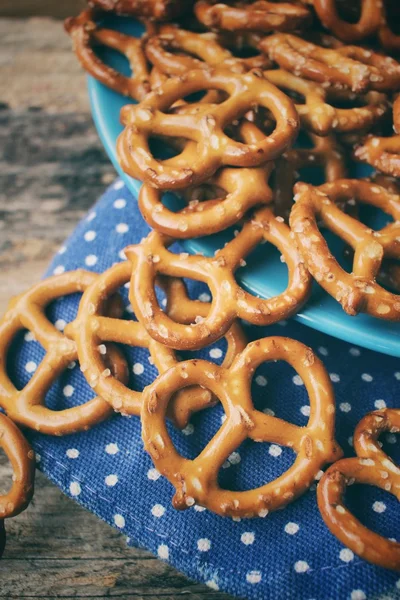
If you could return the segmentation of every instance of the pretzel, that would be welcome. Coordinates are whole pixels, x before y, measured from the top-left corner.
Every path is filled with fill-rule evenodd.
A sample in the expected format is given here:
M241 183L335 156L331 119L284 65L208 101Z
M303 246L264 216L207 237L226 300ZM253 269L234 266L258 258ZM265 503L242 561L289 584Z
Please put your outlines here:
M377 534L366 527L350 512L343 502L343 496L347 486L354 483L372 485L380 488L391 493L400 501L400 471L391 458L386 455L378 444L378 438L385 431L396 433L400 432L400 409L385 409L368 413L359 423L354 433L354 445L357 456L340 460L330 467L321 479L317 490L318 506L325 523L333 534L345 545L362 558L374 564L389 569L400 570L400 543L385 538Z
M269 162L264 165L258 167L237 169L225 167L219 171L207 182L207 186L214 186L217 190L217 195L207 200L200 202L198 198L202 196L202 188L195 188L188 206L176 213L170 210L161 203L161 191L144 184L141 188L138 201L140 210L147 223L157 231L173 237L182 239L207 235L221 231L238 222L249 209L258 205L272 203L272 191L268 183L274 164ZM244 123L239 127L245 142L249 144L258 142L264 138L264 134L251 123ZM218 190L224 191L226 195L218 198Z
M290 225L308 268L312 275L325 290L339 302L347 313L354 316L360 312L365 312L379 318L396 321L400 320L400 296L388 292L375 281L384 258L398 258L400 254L400 196L392 194L382 187L367 181L345 179L315 188L305 184L295 184L295 203L290 216ZM364 203L378 207L394 218L394 222L379 231L374 231L340 209L336 204L340 202ZM351 274L342 269L331 253L317 226L317 218L321 219L324 225L354 249L353 270Z
M65 29L71 36L75 52L82 66L87 72L106 86L123 95L139 100L143 99L150 90L149 71L144 49L144 38L140 39L109 29L98 27L94 20L95 13L91 10L85 10L77 17L68 18L65 22ZM95 53L93 47L96 43L114 49L127 57L132 71L132 76L125 76L102 61Z
M10 418L18 424L49 435L63 435L86 430L110 416L113 412L109 404L99 397L93 399L80 406L62 410L53 411L45 406L46 393L69 364L78 359L76 344L61 333L48 319L45 314L45 308L53 301L60 297L82 291L95 281L96 277L94 273L78 270L49 278L37 284L27 291L11 300L8 310L0 323L0 407L4 409ZM7 352L15 336L23 329L28 329L46 351L46 355L25 387L21 390L17 389L7 374L6 365ZM118 350L110 345L108 352L108 366L120 381L127 381L128 377L126 363ZM114 302L109 306L111 314L120 315L122 309Z
M398 88L400 81L400 64L388 57L383 57L375 53L354 47L325 48L304 40L294 35L289 34L277 33L263 39L259 44L259 48L268 55L270 59L278 63L280 67L294 73L294 74L320 83L328 87L348 88L355 92L364 92L370 89L380 91L394 90Z
M370 136L360 145L355 149L354 156L359 160L370 164L384 173L400 178L400 95L395 101L393 107L393 115L394 129L397 134L387 138L375 136Z
M100 8L101 10L110 11L120 14L133 16L158 21L168 20L179 16L186 12L192 3L191 0L88 0L88 6Z
M231 367L226 369L203 360L193 360L180 363L159 377L144 391L141 417L143 442L156 467L177 489L172 502L176 509L183 510L195 504L199 504L222 516L264 517L271 511L284 507L307 490L323 465L340 457L342 453L334 438L334 424L335 404L330 380L322 364L311 349L296 341L280 337L269 337L250 343L235 359ZM166 427L165 415L172 394L185 387L193 384L201 385L213 392L221 402L227 417L222 426L197 458L190 460L182 457L175 448ZM254 409L250 388L252 375L258 366L264 361L285 360L302 376L310 399L311 414L307 427L300 427ZM258 488L240 492L221 489L218 484L218 471L229 455L247 438L260 442L276 443L293 449L298 455L294 463L281 477Z
M235 1L228 5L215 0L198 0L195 5L195 13L197 17L207 28L230 31L243 31L270 32L274 30L281 31L292 31L308 25L311 21L311 13L307 8L298 4L283 2L268 2L264 0L255 0Z
M340 17L336 7L337 0L313 0L312 3L316 12L324 27L342 40L348 43L356 42L373 35L377 32L383 16L382 3L375 0L361 0L361 6L360 15L358 21L353 23L344 20Z
M212 176L219 167L225 165L248 167L258 165L279 156L295 139L298 129L298 116L292 101L274 86L262 78L262 73L255 70L241 75L224 70L199 70L188 73L182 77L169 80L147 96L140 104L123 107L121 117L125 129L119 137L117 149L121 166L125 172L161 189L176 189L199 183ZM223 131L230 123L256 105L260 105L270 110L276 120L276 127L272 134L265 137L260 143L248 145L229 138ZM164 113L179 99L195 92L214 88L226 92L229 98L217 105L210 106L208 112L200 111L196 114L177 115ZM196 146L191 145L185 148L182 153L172 159L164 161L156 160L149 148L148 137L160 134L170 137L182 137L196 142Z
M198 34L169 25L165 25L160 28L159 35L151 37L146 44L146 56L153 65L167 75L184 75L191 70L222 66L236 72L241 73L253 68L266 68L272 64L264 54L248 58L236 58L231 51L222 44L224 38L213 33Z
M305 268L295 245L289 237L289 230L281 217L275 217L270 208L266 207L257 210L245 223L240 233L212 258L173 254L165 248L172 240L153 231L141 244L128 247L125 251L126 255L134 264L130 289L130 299L136 315L152 337L166 346L180 350L185 349L199 349L223 336L237 317L258 325L272 324L297 312L308 296L310 289L310 278ZM280 250L288 267L289 281L287 289L279 295L267 300L257 298L246 292L237 284L234 273L240 266L244 266L246 256L259 244L265 240L270 242ZM155 278L159 274L189 278L205 282L209 287L213 299L208 315L200 322L182 325L162 311L159 306L154 291Z
M390 1L386 0L384 3L384 15L381 21L378 33L378 38L381 46L389 53L400 53L400 35L396 34L390 27L389 23L398 23L400 15L398 2L395 0Z
M174 351L152 339L141 324L133 320L129 321L104 316L104 302L130 280L133 268L130 262L125 261L112 267L99 276L83 295L76 320L67 327L66 334L76 340L80 362L87 380L94 390L118 412L127 415L139 415L142 401L142 393L128 388L126 382L122 382L115 378L104 363L105 353L104 342L110 342L147 348L156 367L161 374L178 362ZM207 316L209 305L203 302L190 300L187 295L184 283L177 280L163 280L160 285L165 288L167 293L167 312L174 315L182 323L189 323ZM213 404L215 400L207 390L197 387L182 391L174 398L169 411L169 416L181 429L187 425L191 414ZM245 347L246 341L239 323L234 323L226 335L228 346L224 364L229 366L235 355Z

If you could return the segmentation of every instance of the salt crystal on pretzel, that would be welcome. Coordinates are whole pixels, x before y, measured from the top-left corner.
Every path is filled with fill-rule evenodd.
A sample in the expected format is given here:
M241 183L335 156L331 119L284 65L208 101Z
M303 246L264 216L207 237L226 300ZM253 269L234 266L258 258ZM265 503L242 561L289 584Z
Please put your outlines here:
M133 266L131 262L126 261L113 266L98 277L86 290L81 300L77 318L66 329L66 334L76 340L79 360L85 377L96 392L118 412L127 415L140 415L142 400L142 393L129 388L126 381L120 381L109 372L105 373L106 343L111 342L148 349L153 362L160 373L179 363L174 351L151 338L141 324L135 321L109 316L105 310L105 301L110 298L125 284L131 279ZM158 283L166 290L167 314L175 314L180 323L191 323L198 317L206 317L210 306L204 302L189 300L184 284L179 281L166 279ZM192 413L212 405L216 401L208 391L197 386L178 393L170 405L169 416L181 428L185 427ZM229 366L236 354L242 350L246 343L245 336L239 323L234 323L226 335L228 350L223 364Z
M86 430L110 416L113 412L109 404L99 397L94 398L82 405L57 411L45 407L45 397L52 385L66 368L78 358L76 344L56 328L48 319L45 313L46 307L58 298L78 292L82 292L97 278L96 274L82 270L78 270L43 280L24 293L11 300L8 310L0 322L0 405L15 422L25 427L51 435L63 435ZM29 330L47 353L38 366L29 382L20 390L15 387L7 372L7 353L17 334L24 329ZM128 375L126 362L116 347L109 346L107 365L118 379L127 381ZM119 304L111 303L109 309L111 314L116 315L121 314Z
M296 110L290 99L262 77L262 72L256 70L243 74L234 74L224 69L200 70L188 72L182 77L170 79L148 95L140 104L127 106L122 109L121 118L125 128L118 140L117 150L121 166L126 173L140 179L159 189L178 189L201 182L212 176L220 166L226 165L247 167L259 165L280 155L294 140L298 132L299 122ZM250 145L233 140L223 131L230 123L258 104L271 111L277 123L274 131L260 142ZM176 101L193 93L212 89L223 90L229 97L218 105L210 106L206 114L202 110L197 114L171 114L167 112ZM149 147L149 137L159 135L174 137L182 137L196 142L196 146L187 146L180 155L166 161L156 160Z
M269 2L265 0L247 0L247 2L232 2L228 5L217 0L198 0L194 8L196 16L206 27L217 30L266 32L277 31L292 31L309 25L312 19L310 11L304 6L287 2Z
M354 436L354 446L357 456L340 460L330 467L321 479L317 490L318 506L325 523L333 534L347 547L360 557L372 563L384 568L400 571L400 543L383 537L364 526L349 510L344 504L343 496L348 485L355 483L375 486L392 494L400 501L400 470L391 458L384 453L378 442L379 436L385 431L395 433L400 432L400 409L385 409L368 413L358 424Z
M130 299L136 315L152 337L163 344L176 349L197 349L218 339L225 334L233 322L238 317L258 325L268 325L295 314L308 297L310 290L310 276L305 268L296 246L289 234L289 229L281 217L276 217L269 207L259 209L245 223L238 235L217 252L214 257L209 258L201 256L180 256L169 251L166 247L173 241L169 238L153 231L141 244L128 247L125 251L126 255L134 264L130 289ZM209 313L201 322L188 325L182 325L163 312L159 306L154 291L155 281L158 274L188 278L202 281L210 287L212 301ZM235 271L243 265L243 261L251 251L265 240L278 248L283 255L288 268L289 280L286 290L273 298L265 299L258 298L244 291L235 280Z
M65 22L65 28L71 36L76 54L83 68L91 75L108 87L123 95L131 97L140 101L150 91L149 70L144 50L144 39L140 39L109 29L98 27L95 21L95 12L91 10L86 10L76 17L68 18ZM132 75L128 77L110 67L99 58L93 49L93 45L102 45L116 50L127 57L131 67Z
M347 313L354 316L363 311L378 318L396 321L400 321L400 296L385 290L376 281L383 258L400 258L400 196L392 193L376 184L364 180L347 179L321 185L317 188L301 183L295 184L295 204L292 209L290 217L290 226L298 243L300 251L311 274L326 291L339 302ZM338 206L338 202L345 203L349 201L353 203L364 203L380 208L395 220L378 231L374 231L352 216L346 213ZM332 254L318 227L317 220L321 220L326 227L346 242L354 251L353 271L349 273L342 268Z
M172 502L175 508L183 510L194 504L199 504L222 516L241 517L265 516L270 512L284 507L306 491L314 481L319 471L326 463L336 460L342 453L334 438L335 402L329 377L322 364L310 349L299 342L284 337L269 337L251 343L236 357L229 370L203 360L190 360L175 366L162 375L144 391L141 417L143 442L156 467L177 489ZM165 415L172 395L188 385L201 385L210 390L220 399L226 415L226 419L219 430L195 460L188 460L179 454L170 438L165 422ZM257 367L265 361L285 360L297 371L303 380L310 399L310 418L306 427L301 427L256 410L251 397L251 378ZM261 442L275 443L292 449L297 455L294 464L278 478L260 487L246 491L233 491L221 489L218 484L218 472L228 457L246 439Z

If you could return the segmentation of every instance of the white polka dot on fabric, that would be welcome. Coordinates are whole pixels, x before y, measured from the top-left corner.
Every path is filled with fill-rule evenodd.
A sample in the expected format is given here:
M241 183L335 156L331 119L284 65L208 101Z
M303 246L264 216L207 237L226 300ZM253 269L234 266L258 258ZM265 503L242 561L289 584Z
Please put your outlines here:
M269 447L269 454L274 457L277 457L281 455L282 453L282 449L279 445L273 444Z
M239 464L241 461L241 457L239 453L235 451L233 452L232 452L228 458L229 463L233 464L234 465Z
M369 374L368 373L364 373L361 375L361 379L366 382L370 382L373 381L373 377Z
M396 435L394 434L387 434L385 438L387 442L387 443L391 444L395 444L397 442Z
M85 241L90 242L94 240L95 239L97 234L96 233L94 230L88 230L84 235L84 237Z
M207 582L206 580L206 585L211 589L216 590L214 591L219 591L219 587L215 580L208 580Z
M85 262L86 266L93 266L97 264L98 259L96 255L88 255L87 257L86 255Z
M350 436L347 441L350 446L352 447L353 445L353 436Z
M218 359L222 357L222 350L218 348L214 348L210 350L209 354L211 358Z
M310 568L307 562L305 561L300 560L296 562L294 566L294 570L298 573L302 573L307 572Z
M194 510L197 512L202 512L206 511L206 508L202 506L196 505L194 505Z
M386 511L386 507L387 508L385 503L380 501L375 501L372 506L372 508L375 512L380 513L382 513Z
M221 417L221 422L222 424L226 421L227 417L226 413L225 415L224 413Z
M66 456L71 459L76 459L79 457L80 453L78 449L74 448L71 448L66 450Z
M395 371L394 376L396 379L396 380L400 380L400 372L396 372Z
M76 367L76 363L77 362L73 361L72 362L68 364L67 368L70 370L74 369Z
M122 261L127 260L127 259L124 249L123 249L119 251L118 256Z
M110 443L106 445L105 449L106 453L110 455L114 455L118 453L119 452L119 448L117 444L115 443Z
M35 459L36 463L40 463L41 461L41 455L36 452L35 457Z
M35 335L30 331L29 331L25 334L24 339L27 342L35 341L36 339Z
M400 588L400 578L396 583L396 586L399 590Z
M144 367L142 363L135 363L133 366L133 372L135 375L139 375L143 374L144 370Z
M89 222L93 221L96 217L96 213L97 212L93 211L88 214L90 215L88 215L86 220Z
M211 300L211 295L208 293L204 292L200 294L198 298L201 302L210 302Z
M321 479L324 474L324 471L320 470L319 470L315 476L315 478L314 479L318 481Z
M295 385L299 386L304 385L304 383L301 377L297 374L298 375L293 376L292 380Z
M122 209L126 207L126 200L122 198L118 199L116 199L113 204L114 208L118 209Z
M251 584L256 584L260 582L262 578L261 572L259 571L254 571L256 570L252 571L251 571L246 574L246 581Z
M64 245L59 248L57 253L60 255L64 254L68 248Z
M310 415L310 407L309 405L305 405L300 408L300 411L304 416L309 417Z
M114 183L113 188L113 189L117 190L122 189L125 185L123 181L122 180L118 180Z
M33 361L28 361L25 366L25 370L29 373L33 373L35 372L37 368L37 364Z
M109 487L114 487L118 482L118 476L115 474L111 474L105 477L105 484Z
M64 273L65 271L65 267L63 265L59 265L53 270L53 274L56 275L60 275Z
M360 350L357 348L352 347L352 348L349 349L349 353L354 357L359 357L361 354Z
M67 385L63 388L63 392L64 396L69 397L70 397L73 395L75 388L71 385Z
M339 556L340 560L347 563L352 561L354 558L354 554L350 549L346 548L345 548L340 551Z
M64 329L66 325L66 321L62 319L57 319L54 325L55 325L56 329L57 329L62 332Z
M263 413L270 416L275 416L275 412L271 409L270 408L266 408L262 410Z
M115 228L116 232L120 234L124 234L128 232L129 230L129 226L125 223L118 223Z
M345 402L341 403L340 402L339 407L340 411L347 413L351 411L351 406L349 403Z
M331 380L331 381L335 383L340 382L340 376L336 373L330 373L329 376Z
M164 515L165 511L165 507L160 504L156 504L152 507L151 512L151 513L154 517L158 518L160 518Z
M69 487L70 493L73 497L76 497L80 495L81 493L81 487L79 483L75 481L74 481L72 482L71 482Z
M381 399L377 399L374 403L375 408L378 409L382 409L386 408L386 404L385 400Z
M363 590L358 589L352 591L350 596L351 600L366 600L366 595Z
M267 379L263 375L260 375L256 376L255 380L258 386L265 387L267 384Z
M209 539L205 538L202 538L197 541L197 546L198 550L202 552L206 552L210 550L211 546L211 542Z
M284 530L287 534L291 535L295 535L299 530L299 526L298 524L293 522L290 522L285 525Z
M286 321L288 320L282 320L280 321L276 324L282 327L286 327L288 322Z
M194 431L194 427L193 424L189 423L185 428L181 430L183 434L187 436L192 435Z
M168 560L169 556L169 549L167 545L163 544L162 544L158 546L158 548L157 553L159 558L164 560Z
M241 535L241 542L245 545L250 545L254 543L255 538L255 534L252 532L246 532Z
M152 481L156 481L160 478L161 474L160 473L157 469L153 468L152 468L148 470L147 475L148 479Z
M113 518L114 522L117 527L121 529L125 527L125 518L120 514L115 514Z
M319 353L324 356L328 356L329 353L326 347L320 346L318 349Z

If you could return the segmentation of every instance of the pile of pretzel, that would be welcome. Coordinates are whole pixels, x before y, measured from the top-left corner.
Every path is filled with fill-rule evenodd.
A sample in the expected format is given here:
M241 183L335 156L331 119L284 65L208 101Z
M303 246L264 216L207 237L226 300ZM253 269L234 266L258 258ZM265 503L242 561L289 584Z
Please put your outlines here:
M352 316L362 312L378 318L400 322L400 191L396 179L400 172L400 64L386 53L400 52L400 36L390 29L396 5L369 0L353 3L330 0L292 2L244 1L92 0L88 9L65 23L83 68L107 86L137 102L127 104L120 113L124 129L118 140L118 156L124 172L143 181L139 199L140 212L153 230L143 241L124 250L127 260L98 275L80 270L46 279L13 301L0 324L0 405L15 424L53 436L86 430L117 412L141 417L143 442L157 469L175 486L174 506L180 510L198 504L222 516L261 517L290 503L309 488L326 464L333 463L318 484L318 506L329 529L359 556L387 568L400 569L400 544L382 537L365 528L344 506L342 496L347 485L355 482L375 485L400 497L400 470L377 444L382 431L399 432L400 410L386 409L368 414L359 424L353 437L357 458L344 459L334 436L335 399L327 371L311 349L292 339L272 336L247 344L239 319L262 327L295 315L308 299L313 278ZM280 360L290 363L303 380L310 399L310 419L304 428L256 410L251 395L251 378L261 362ZM250 491L231 491L218 487L218 471L231 453L246 439L288 446L298 454L293 466L277 479ZM288 270L288 288L276 297L264 299L249 294L237 282L235 274L256 247L265 242L277 247ZM167 429L166 418L182 429L194 413L220 402L226 414L225 422L197 458L190 460L179 455ZM54 412L45 406L46 392L72 361L79 361L82 374L98 396L81 406ZM6 369L6 354L20 330L29 330L45 349L46 356L24 389L16 389ZM127 363L120 345L147 348L160 375L140 393L129 388ZM175 241L219 232L236 225L235 236L211 258L168 249ZM61 333L46 316L46 307L56 299L81 291L78 315ZM226 336L227 353L221 366L199 359L181 361L175 351L200 349ZM146 31L141 40L105 27L108 12L142 19ZM2 417L0 423L11 437L0 436L0 445L13 449L14 468L21 467L23 457L33 458L11 422ZM28 501L32 472L28 464L16 476L25 475L25 487L16 489L14 501L0 499L0 512L7 518ZM345 241L353 265L349 272L342 268L322 235L327 228ZM127 56L133 73L128 77L108 66L96 51L98 45L109 47ZM376 232L361 221L363 204L379 208L394 220ZM184 278L205 282L212 295L210 304L188 298ZM347 166L351 156L379 170L369 179L348 179ZM118 290L129 282L129 298L138 321L127 320ZM163 202L164 191L175 191L184 207L174 213ZM309 170L324 181L319 187L303 181ZM166 295L165 310L158 300L157 287ZM165 154L156 154L157 142Z

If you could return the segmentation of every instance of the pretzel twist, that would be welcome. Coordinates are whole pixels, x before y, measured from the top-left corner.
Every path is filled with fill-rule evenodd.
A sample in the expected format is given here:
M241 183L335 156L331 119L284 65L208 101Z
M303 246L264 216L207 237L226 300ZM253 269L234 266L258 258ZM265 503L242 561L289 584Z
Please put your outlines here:
M306 491L323 465L341 456L341 451L334 439L334 423L335 405L330 380L322 364L309 347L288 338L272 337L250 343L236 358L228 370L203 360L187 361L170 369L145 389L141 416L143 441L156 467L176 488L173 504L175 508L182 510L197 503L222 516L265 517L269 512L285 506ZM165 424L165 414L172 394L185 386L199 384L209 389L220 399L227 418L220 429L196 459L188 460L179 454L172 443ZM251 397L250 386L253 373L262 362L282 359L294 367L304 381L310 400L311 413L307 427L300 427L263 413L255 409ZM221 489L218 484L218 471L229 455L247 438L260 442L276 443L292 449L298 454L294 464L277 479L258 488L247 491L231 491Z
M81 300L77 319L68 326L66 334L76 340L80 363L86 379L94 390L118 412L128 415L139 415L142 402L142 393L128 388L125 381L118 380L106 366L104 361L107 351L105 344L111 342L148 349L153 362L160 373L164 372L179 362L174 351L151 338L141 324L132 320L128 321L113 317L104 314L105 302L130 280L134 266L126 261L112 267L99 276L85 292ZM193 322L197 318L206 317L210 306L206 303L189 299L183 282L167 279L158 283L165 288L167 295L167 314L176 314L176 318L183 323ZM197 387L181 390L170 405L169 416L180 429L186 426L191 414L213 404L215 400L208 391ZM246 345L244 333L238 323L234 323L226 335L228 345L224 363L228 367L234 358Z
M297 112L291 100L262 77L262 73L255 70L244 74L234 74L226 70L198 70L165 82L138 105L125 106L120 114L125 128L118 140L118 151L120 163L125 172L161 189L176 189L199 183L212 176L220 166L226 165L247 167L259 165L280 155L295 139L299 125ZM276 121L276 129L257 144L244 144L227 136L223 130L232 122L256 105L260 105L271 111ZM166 112L176 101L193 93L209 89L215 89L225 91L229 97L218 105L209 105L207 112L200 110L196 113L170 114ZM177 156L169 160L161 161L154 158L149 146L149 137L158 134L170 137L181 137L196 142L195 146L190 144Z
M151 19L157 21L163 21L178 17L186 12L192 3L191 0L89 0L88 5L106 11L111 11L120 14L134 16L140 18Z
M281 217L275 217L270 208L266 207L257 210L253 217L245 223L240 233L212 258L184 254L176 255L165 249L172 240L153 231L140 245L130 246L125 251L126 255L136 265L133 270L130 291L130 299L138 318L153 338L163 344L176 349L198 349L220 338L229 328L237 316L259 326L272 324L297 312L308 296L310 289L310 278L295 245L289 236L289 230ZM203 281L210 287L212 301L209 313L203 321L184 325L177 323L160 309L154 291L155 279L158 274L182 277ZM277 296L269 299L257 298L246 292L237 284L234 273L240 266L244 266L246 256L259 244L265 240L280 249L288 268L289 280L286 290Z
M344 544L363 559L385 568L400 570L400 543L389 540L377 534L366 527L350 512L343 502L343 496L347 486L354 483L372 485L391 493L400 501L400 471L391 458L384 453L378 443L379 436L386 431L396 433L400 432L400 409L385 409L367 414L359 423L356 429L354 437L354 446L358 457L342 459L329 468L320 481L317 492L318 506L325 523L333 534Z
M376 34L379 28L383 17L383 8L382 3L375 0L361 0L361 8L359 20L353 23L346 21L340 17L336 7L337 0L313 0L312 3L318 16L325 28L332 32L338 38L348 43L353 43Z
M296 196L290 217L290 225L308 268L313 276L326 291L338 301L350 316L363 312L379 318L396 321L400 320L400 297L382 288L376 281L383 258L398 258L400 254L400 197L377 185L363 180L352 180L348 179L322 185L318 188L299 183L295 187ZM394 222L375 232L353 217L342 211L336 203L341 202L364 203L377 207L393 217ZM353 273L348 273L341 268L336 259L330 252L327 244L318 228L317 219L321 220L326 227L346 242L354 250Z
M354 155L359 161L366 162L383 172L391 176L400 177L400 95L395 101L393 107L393 123L394 130L397 134L390 137L369 136L355 150Z
M400 82L400 64L392 59L354 46L346 46L335 48L325 48L304 40L292 34L277 33L263 39L259 44L259 48L281 67L297 75L322 84L328 87L333 85L339 88L348 88L355 92L364 92L368 90L389 91L398 89Z
M60 297L82 291L95 281L97 275L80 269L44 280L11 301L7 312L0 323L0 405L12 420L21 425L49 435L63 435L86 430L110 416L113 412L109 404L99 397L93 399L80 406L58 411L53 411L45 406L46 394L56 380L70 363L78 359L76 344L60 332L48 319L45 314L45 308L53 301ZM46 355L25 387L21 390L17 389L7 374L6 365L7 352L15 336L23 329L29 330L45 350ZM126 382L128 378L127 365L117 348L110 346L108 350L108 366L117 378ZM121 315L120 307L114 302L110 307L110 314Z
M144 38L140 39L109 29L98 27L94 20L96 14L91 9L82 12L79 16L66 19L65 28L72 38L74 50L84 70L106 86L125 96L131 97L139 101L151 90L149 69L144 51ZM111 48L126 56L129 62L132 74L129 78L106 64L97 56L92 47L97 44Z
M292 31L308 25L311 21L311 13L306 7L286 2L268 2L264 0L248 0L244 2L234 2L229 5L222 3L217 0L198 0L195 5L195 13L200 22L209 28L218 30L237 31L269 32L274 30L279 31Z

